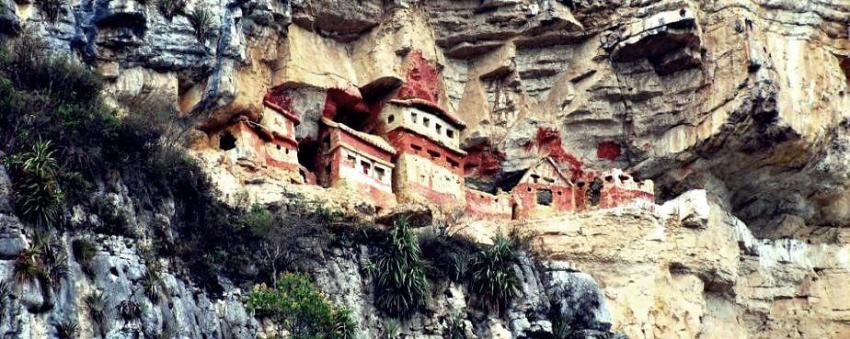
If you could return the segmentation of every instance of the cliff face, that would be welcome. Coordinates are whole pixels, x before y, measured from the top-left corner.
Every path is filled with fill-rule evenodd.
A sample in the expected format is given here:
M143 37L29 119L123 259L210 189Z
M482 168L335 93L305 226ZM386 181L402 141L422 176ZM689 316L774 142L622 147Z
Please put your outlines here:
M230 202L245 192L256 202L276 202L296 192L353 210L357 202L288 186L289 179L238 168L221 157L210 132L237 115L260 116L264 97L270 90L284 98L301 120L296 132L301 145L316 147L320 119L336 91L356 89L364 98L395 83L418 84L434 90L435 100L468 124L460 142L467 155L467 182L487 191L548 155L570 164L563 171L592 172L614 167L626 168L638 178L654 180L659 207L635 209L627 208L522 222L553 260L569 262L598 281L615 331L637 338L698 337L850 337L850 296L842 287L850 277L848 226L850 222L850 164L847 156L850 97L850 4L841 0L596 1L590 0L376 1L194 1L169 16L155 2L86 0L61 5L55 19L36 2L0 0L0 36L14 36L28 30L47 39L53 48L76 53L107 79L107 94L116 107L137 107L163 99L194 120L191 147ZM211 317L177 322L190 338L204 332L212 337L255 333L262 326L245 315L236 295L216 302L206 299L176 279L167 289L187 306L185 313ZM104 262L123 260L136 267L140 258L115 239L105 240ZM370 292L341 285L350 275L318 275L339 291L328 291L334 298L355 299ZM138 269L129 269L111 280L119 294L131 293ZM537 325L529 315L499 326L516 336ZM436 79L409 76L419 58L437 66ZM68 292L57 299L60 311L79 303L80 293ZM354 270L354 252L328 270ZM201 9L211 18L204 26L189 18ZM480 337L495 336L485 321L479 321ZM361 324L371 327L368 306L363 306ZM437 309L444 311L457 307L449 296ZM436 317L417 324L423 336ZM21 329L29 317L15 315ZM165 310L145 315L163 319Z

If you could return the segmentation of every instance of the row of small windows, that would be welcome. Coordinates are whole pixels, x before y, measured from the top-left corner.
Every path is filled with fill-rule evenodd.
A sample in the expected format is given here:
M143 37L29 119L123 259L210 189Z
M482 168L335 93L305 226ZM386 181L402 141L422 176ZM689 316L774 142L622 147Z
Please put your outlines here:
M435 130L437 134L442 135L443 133L443 127L440 123L435 123ZM445 131L445 135L450 138L454 138L455 134L453 130L447 128ZM430 119L423 116L422 123L425 127L430 128ZM411 111L410 116L413 122L413 123L417 123L417 119L418 115L417 113L412 113ZM387 123L393 123L395 119L394 115L389 115L387 118Z
M385 168L373 165L373 162L361 158L360 163L360 169L364 175L375 178L380 181L383 182L387 176L387 171ZM352 154L348 154L346 158L348 164L352 167L357 168L357 157Z
M432 150L428 150L427 152L431 158L431 159L435 160L440 158L440 153L436 151ZM459 162L452 159L453 158L446 157L447 162L448 162L451 167L455 168L459 167ZM422 147L418 145L414 144L410 144L411 148L417 153L421 151L422 151Z

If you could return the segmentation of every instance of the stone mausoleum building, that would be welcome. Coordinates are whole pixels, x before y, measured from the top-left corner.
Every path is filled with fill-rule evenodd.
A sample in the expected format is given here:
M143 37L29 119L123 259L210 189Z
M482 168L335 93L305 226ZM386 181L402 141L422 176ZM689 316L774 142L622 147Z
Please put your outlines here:
M429 202L444 206L449 205L463 206L465 198L464 191L463 161L466 154L459 146L460 135L465 126L463 122L433 103L420 99L390 100L379 116L379 130L398 151L393 179L394 190L401 202Z
M318 179L319 183L326 187L340 187L349 188L353 191L361 193L375 205L380 208L386 208L394 206L396 202L396 196L393 190L393 171L396 166L393 162L393 158L397 155L396 149L383 138L355 130L342 123L334 122L328 118L322 118L322 124L321 143L316 161L319 170Z

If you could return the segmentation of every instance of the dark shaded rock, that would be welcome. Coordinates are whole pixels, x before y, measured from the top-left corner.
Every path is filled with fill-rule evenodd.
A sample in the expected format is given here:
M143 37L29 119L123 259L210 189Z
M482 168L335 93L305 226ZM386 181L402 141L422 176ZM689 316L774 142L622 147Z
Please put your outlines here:
M376 219L377 223L392 227L397 221L406 220L410 226L416 228L430 226L433 221L433 212L428 208L422 205L406 204L402 204L395 207L386 214L381 216Z
M379 24L384 12L382 1L374 0L357 1L353 0L336 0L326 1L304 0L293 0L292 4L292 22L304 28L341 41L354 41L362 34Z
M21 225L17 218L7 215L0 214L0 259L7 260L15 259L21 252L29 247L26 237L22 233Z
M20 33L22 28L18 18L16 14L15 6L12 0L0 0L0 34L16 35Z

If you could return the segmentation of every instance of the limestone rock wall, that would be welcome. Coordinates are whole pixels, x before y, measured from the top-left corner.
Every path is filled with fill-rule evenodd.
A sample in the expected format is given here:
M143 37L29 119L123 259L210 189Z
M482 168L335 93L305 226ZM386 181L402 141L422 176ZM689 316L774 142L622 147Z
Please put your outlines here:
M833 244L811 244L794 239L762 240L755 238L745 224L709 201L703 190L689 192L655 209L628 207L606 212L528 222L527 229L538 235L536 245L548 251L553 259L567 259L579 269L595 278L604 292L614 320L614 328L633 338L754 338L799 337L843 338L850 335L846 310L850 302L838 281L845 281L850 270L846 246Z
M569 260L599 281L612 312L614 328L634 337L725 337L732 328L738 337L771 337L779 334L803 337L847 337L847 296L840 287L847 279L848 227L850 198L847 161L850 96L850 4L843 0L719 0L705 1L643 0L392 0L190 1L172 16L163 15L154 2L83 0L63 3L56 19L28 0L0 0L0 38L32 33L85 60L108 80L108 94L117 107L141 105L164 99L206 130L236 114L261 115L262 96L273 87L286 93L303 122L296 131L301 142L315 138L329 89L361 88L394 79L406 81L409 58L415 51L438 66L438 103L468 123L461 146L484 166L466 179L482 188L491 188L503 178L553 153L570 161L565 171L596 171L615 166L629 169L638 179L654 179L660 203L693 189L707 189L710 214L675 211L681 218L670 228L665 218L634 211L529 222L529 229L544 230L542 240L556 258ZM199 131L197 152L227 194L253 190L262 202L280 199L289 191L273 178L244 178L220 166L214 150ZM201 8L213 17L206 34L199 37L188 17Z

